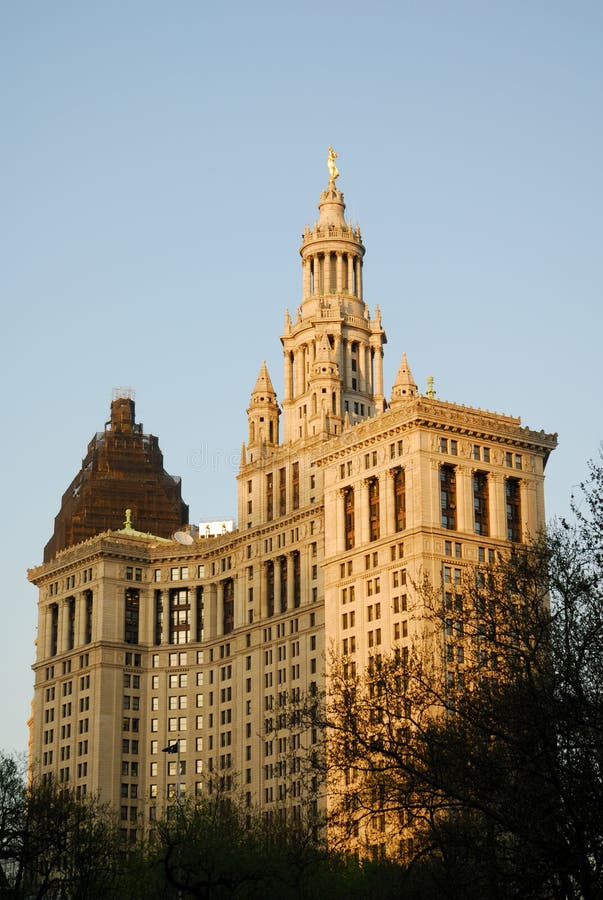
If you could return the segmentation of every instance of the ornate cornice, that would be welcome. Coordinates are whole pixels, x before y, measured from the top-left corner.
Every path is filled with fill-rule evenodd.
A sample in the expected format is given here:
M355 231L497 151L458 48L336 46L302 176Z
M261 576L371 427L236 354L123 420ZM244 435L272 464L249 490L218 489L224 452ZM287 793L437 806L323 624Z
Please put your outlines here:
M349 427L339 436L333 438L314 455L313 462L320 467L386 439L417 429L432 429L481 441L501 442L548 455L557 445L557 433L547 434L542 430L538 432L521 425L521 418L459 405L449 402L419 397L409 399L375 417Z

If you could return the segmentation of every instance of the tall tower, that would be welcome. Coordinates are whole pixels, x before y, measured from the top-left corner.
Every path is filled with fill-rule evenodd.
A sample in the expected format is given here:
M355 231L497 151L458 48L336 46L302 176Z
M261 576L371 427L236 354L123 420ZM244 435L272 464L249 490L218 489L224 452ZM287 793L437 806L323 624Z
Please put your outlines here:
M264 448L277 446L279 442L279 422L280 410L277 402L276 395L265 360L260 369L250 400L250 405L247 410L248 420L248 446L250 453L250 461L257 458Z
M327 434L340 434L347 419L353 424L385 410L382 362L383 346L386 342L378 306L372 319L363 295L362 269L365 250L359 227L346 222L344 196L335 183L339 174L333 163L335 155L330 149L329 164L330 177L327 188L321 193L318 206L319 218L312 228L306 226L300 251L302 259L302 301L294 321L286 314L284 333L281 337L284 356L284 443L291 443L327 430Z

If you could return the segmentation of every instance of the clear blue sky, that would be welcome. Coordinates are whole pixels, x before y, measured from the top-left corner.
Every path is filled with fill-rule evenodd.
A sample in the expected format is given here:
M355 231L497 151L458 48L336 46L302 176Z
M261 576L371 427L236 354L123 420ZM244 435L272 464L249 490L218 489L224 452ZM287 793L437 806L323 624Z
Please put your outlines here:
M380 304L388 339L384 368L389 391L403 350L422 389L432 373L440 398L517 415L530 427L559 432L560 445L547 466L548 514L561 513L603 439L600 411L603 181L603 3L540 0L301 3L225 3L137 0L6 2L0 2L0 294L2 302L2 609L3 617L1 749L25 749L34 656L36 591L26 583L26 568L39 563L64 490L77 471L89 440L107 419L113 387L134 386L138 420L160 439L168 472L180 474L193 519L236 516L235 472L246 431L246 405L263 357L282 396L280 341L285 309L300 304L301 280L298 251L303 226L315 220L318 195L327 182L326 147L335 146L349 216L360 223L366 247L365 294L370 307Z

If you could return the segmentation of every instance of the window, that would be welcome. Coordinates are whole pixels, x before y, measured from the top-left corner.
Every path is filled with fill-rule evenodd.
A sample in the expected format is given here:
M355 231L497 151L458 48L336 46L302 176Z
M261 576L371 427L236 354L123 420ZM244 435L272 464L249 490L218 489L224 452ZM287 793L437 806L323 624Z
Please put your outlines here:
M456 527L456 489L455 470L453 466L443 464L440 468L440 485L441 507L441 525L445 528L454 530Z
M348 550L354 548L355 536L354 490L351 486L344 489L344 512L345 534L345 549Z
M477 535L489 535L488 506L488 480L486 472L474 472L472 481L473 485L474 530Z
M124 639L126 643L135 644L139 643L139 610L140 606L139 595L139 590L134 588L127 588L125 592L124 631Z
M405 472L403 468L394 469L393 478L394 501L395 531L403 531L406 527L405 483Z
M512 478L507 478L505 484L506 506L507 538L512 541L521 542L521 512L520 489L520 483L518 479Z
M92 640L92 625L93 603L93 595L92 590L88 590L84 591L85 613L85 638L84 636L85 643L90 643Z
M274 496L273 473L268 473L266 476L266 517L268 521L273 520L274 502Z
M373 541L378 539L380 535L379 518L379 482L377 478L371 478L368 485L369 513L369 540Z
M234 580L228 577L223 583L223 633L227 634L233 631L234 625Z
M189 590L185 588L176 588L169 591L169 643L174 644L178 644L187 643L190 639L190 609Z
M278 487L279 493L279 516L285 515L286 511L286 470L284 467L279 469L279 483Z
M291 478L292 507L292 509L299 509L299 463L297 462L292 463Z

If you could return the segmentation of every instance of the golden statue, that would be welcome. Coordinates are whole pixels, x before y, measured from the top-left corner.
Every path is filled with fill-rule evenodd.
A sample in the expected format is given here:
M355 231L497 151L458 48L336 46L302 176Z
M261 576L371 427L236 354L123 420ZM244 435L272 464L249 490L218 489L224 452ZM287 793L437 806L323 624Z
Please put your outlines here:
M339 155L334 151L332 147L328 147L328 154L327 163L330 175L330 181L334 183L339 176L339 172L335 164L335 160Z

